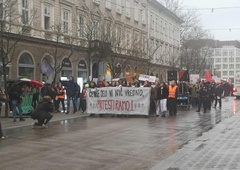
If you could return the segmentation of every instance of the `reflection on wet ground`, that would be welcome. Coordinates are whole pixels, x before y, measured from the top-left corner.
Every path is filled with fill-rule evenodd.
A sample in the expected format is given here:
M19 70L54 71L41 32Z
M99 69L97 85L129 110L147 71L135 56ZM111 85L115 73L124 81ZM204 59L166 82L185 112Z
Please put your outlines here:
M0 146L1 150L0 154L1 158L0 162L2 169L13 169L19 165L18 162L23 161L33 156L33 161L21 165L20 169L29 169L29 167L34 167L34 169L59 169L107 169L148 169L161 160L169 156L175 152L190 140L199 136L203 133L211 129L223 120L237 113L240 108L239 102L230 97L223 99L223 109L213 109L205 114L195 112L194 107L190 110L183 110L179 109L177 117L172 117L160 118L153 115L148 118L138 117L113 117L108 116L100 117L97 116L66 120L52 123L48 129L32 129L29 127L10 129L5 132L9 137L6 141L0 142ZM41 167L37 166L41 163ZM16 156L16 149L18 154Z

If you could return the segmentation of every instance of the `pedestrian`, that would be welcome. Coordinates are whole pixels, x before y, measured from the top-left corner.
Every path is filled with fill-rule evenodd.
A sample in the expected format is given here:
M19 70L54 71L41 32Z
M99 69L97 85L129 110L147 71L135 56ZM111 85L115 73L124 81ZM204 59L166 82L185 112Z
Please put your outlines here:
M51 101L51 97L49 96L44 96L42 101L40 101L38 105L34 111L32 111L31 116L31 117L33 120L37 120L39 122L33 122L32 124L32 128L35 128L37 126L42 126L47 128L48 127L47 125L52 118L54 116L49 113L52 112L53 112L54 105L53 104Z
M191 88L190 89L191 93L190 91L191 97L192 108L193 107L197 107L197 88L198 88L196 84L193 84Z
M200 112L201 108L202 104L203 105L204 113L206 113L206 110L208 106L207 104L208 100L207 101L208 95L208 88L206 84L207 83L202 83L200 86L198 93L198 107L197 112Z
M83 113L85 113L86 109L86 102L87 92L86 88L87 88L89 87L85 86L82 91L82 97L81 108Z
M160 111L160 91L159 82L157 81L155 81L155 85L152 90L152 96L155 106L155 111L156 111L155 113L158 118ZM149 83L147 82L143 84L147 85Z
M177 102L178 90L178 86L176 84L175 80L172 80L170 83L168 90L169 90L168 96L168 100L169 112L170 116L176 116L177 112Z
M58 104L57 104L59 107L60 102L62 106L62 111L64 114L66 110L65 107L65 102L64 104L65 98L65 94L64 89L60 83L58 89L57 100ZM58 107L58 113L59 111L60 113L59 109Z
M159 96L160 100L160 107L161 117L165 117L167 115L165 115L167 111L167 99L169 94L167 93L169 93L168 88L164 82L161 82L160 85L160 98Z
M73 112L74 114L77 110L76 96L78 92L80 87L79 86L75 81L74 83L74 78L75 77L71 76L69 77L69 81L61 81L60 79L60 81L65 88L66 88L67 102L67 110L66 114L68 114L70 111L70 102L72 99L73 107Z
M16 80L12 85L9 91L9 97L12 103L13 119L14 122L16 122L17 114L17 110L15 109L18 109L18 112L20 121L25 121L25 119L23 117L23 112L21 102L22 104L22 100L21 98L23 94L22 89Z
M33 96L32 101L32 105L34 109L36 108L37 104L39 101L39 87L33 86L31 90L31 92Z
M4 91L4 89L3 91L0 87L0 114L1 112L2 102L8 102L8 100ZM0 120L0 140L2 140L6 139L6 135L5 137L2 130L1 122Z
M221 100L223 92L223 88L221 84L219 84L216 86L215 93L215 103L214 108L216 108L217 104L218 101L219 103L219 108L223 107L222 106L222 100Z

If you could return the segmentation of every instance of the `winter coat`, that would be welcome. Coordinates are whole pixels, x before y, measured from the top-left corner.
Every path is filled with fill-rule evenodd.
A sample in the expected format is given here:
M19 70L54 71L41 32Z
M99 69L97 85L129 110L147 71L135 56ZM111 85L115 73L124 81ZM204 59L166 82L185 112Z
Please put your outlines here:
M168 89L166 85L164 85L160 87L160 98L159 96L160 100L163 99L167 99L168 97L168 93L169 93Z
M53 110L54 106L53 105L50 101L43 99L37 106L35 110L32 111L31 116L32 119L36 119L46 117L47 114L51 114L49 113L54 111Z
M80 87L79 86L76 82L72 81L63 81L61 82L64 87L65 85L66 91L67 96L71 97L75 97L78 93L80 91Z
M14 85L14 83L9 90L9 99L12 100L16 100L21 101L22 91L21 87L17 84Z
M154 86L156 87L152 88L152 99L155 100L159 100L160 98L160 87L158 86Z

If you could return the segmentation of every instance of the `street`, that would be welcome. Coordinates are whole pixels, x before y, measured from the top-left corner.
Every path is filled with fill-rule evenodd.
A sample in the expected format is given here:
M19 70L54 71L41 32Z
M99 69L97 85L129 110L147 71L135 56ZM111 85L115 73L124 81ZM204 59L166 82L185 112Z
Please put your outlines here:
M155 165L173 154L179 149L188 144L189 141L195 139L204 133L214 128L214 126L230 116L236 115L240 108L240 101L232 97L223 98L223 105L222 109L214 108L204 114L202 109L200 113L197 113L195 108L188 110L179 108L177 116L164 118L152 116L147 118L135 116L125 117L98 116L77 118L53 122L50 125L48 129L42 128L32 129L30 125L16 128L5 129L4 133L8 136L7 140L0 141L0 169L9 170L66 170L64 169L73 170L145 170L150 169Z

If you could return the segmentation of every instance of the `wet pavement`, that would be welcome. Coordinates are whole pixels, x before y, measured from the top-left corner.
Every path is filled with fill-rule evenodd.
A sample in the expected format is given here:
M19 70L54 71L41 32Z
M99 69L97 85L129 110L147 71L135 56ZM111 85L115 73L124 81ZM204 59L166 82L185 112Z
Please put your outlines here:
M8 136L8 140L0 141L0 169L9 170L27 170L29 169L38 170L135 170L160 169L164 167L166 169L170 168L173 163L175 168L179 168L181 164L173 162L184 158L181 155L187 154L186 147L194 145L191 142L204 137L204 135L216 130L216 124L221 124L228 121L230 117L238 116L237 112L240 110L240 101L236 100L232 97L223 99L223 109L213 109L205 114L195 112L196 109L185 110L179 109L177 117L168 117L164 118L152 116L148 118L142 117L113 117L109 116L99 117L88 117L79 113L75 114L73 118L61 113L54 115L55 119L50 125L48 129L41 128L31 129L30 125L32 121L30 119L23 123L13 124L11 120L3 120L4 133ZM186 163L183 167L191 167ZM12 124L16 127L11 126Z

